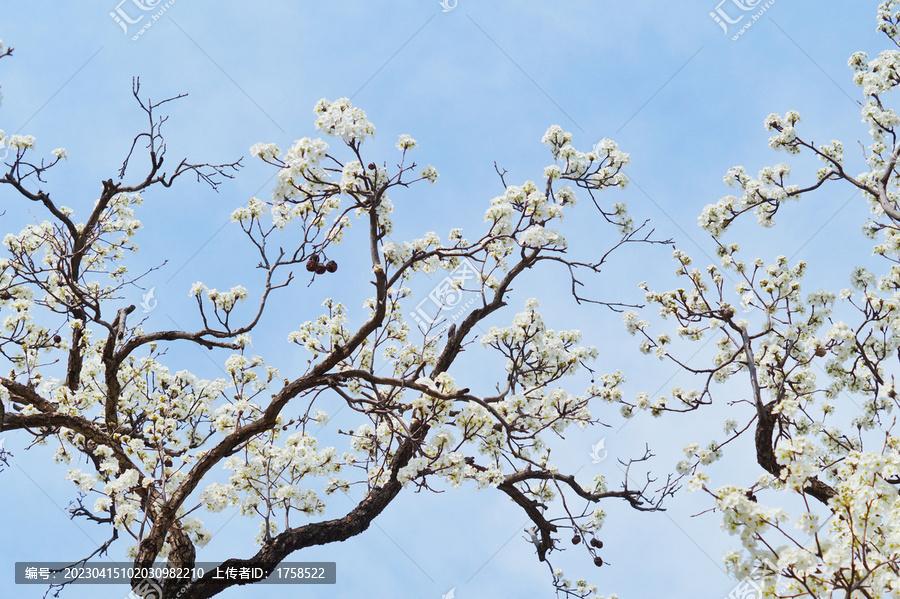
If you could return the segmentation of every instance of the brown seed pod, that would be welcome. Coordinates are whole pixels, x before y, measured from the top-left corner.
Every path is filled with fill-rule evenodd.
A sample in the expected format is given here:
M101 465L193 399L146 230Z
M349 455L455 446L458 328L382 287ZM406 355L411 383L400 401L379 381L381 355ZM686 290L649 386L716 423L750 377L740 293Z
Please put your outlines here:
M503 430L503 428L502 424L498 423L495 423L492 427L493 430L498 432Z
M590 542L591 546L599 549L603 547L603 542L595 538L592 538Z
M581 539L579 535L574 535L571 541L573 545L576 545L580 543Z
M318 256L313 254L307 261L306 265L306 269L311 272L314 272L319 261Z
M374 162L372 163L370 163L367 168L370 170L375 170L376 168L376 166Z
M336 272L338 268L337 264L334 260L330 260L325 266L327 272L332 273Z
M725 319L729 319L733 317L734 316L734 312L730 308L728 309L723 310L722 315Z
M593 561L595 566L600 567L602 566L604 562L603 562L602 558L598 556L599 557L595 557Z
M823 357L827 354L827 350L823 347L818 347L815 351L815 355L818 357Z
M0 299L7 300L11 299L12 295L7 291L2 291L4 292L0 292Z
M55 336L54 334L53 341L56 345L57 344L61 343L62 339L62 337L58 334L56 334Z
M324 274L326 271L326 265L320 263L315 266L315 270L316 274Z

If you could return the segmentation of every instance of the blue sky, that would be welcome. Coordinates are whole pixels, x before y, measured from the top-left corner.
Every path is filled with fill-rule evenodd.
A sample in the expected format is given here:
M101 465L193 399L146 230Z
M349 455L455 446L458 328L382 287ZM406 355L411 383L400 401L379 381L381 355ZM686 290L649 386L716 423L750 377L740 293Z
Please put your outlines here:
M875 1L833 4L778 0L735 41L711 19L715 0L657 3L460 1L445 13L437 0L237 3L176 0L136 41L137 25L124 33L110 16L116 0L77 3L5 2L0 6L0 36L16 53L0 62L0 130L35 135L39 153L66 146L71 158L50 174L46 187L62 203L83 213L91 207L103 180L114 176L144 116L131 96L132 77L140 76L143 93L155 100L185 92L189 96L170 105L167 140L170 155L212 162L233 161L260 140L286 148L296 138L314 135L312 106L320 98L351 97L378 128L366 151L379 162L394 159L396 136L407 132L419 141L415 160L435 166L442 176L435 186L420 185L395 196L398 239L456 227L478 232L487 202L503 190L492 165L507 169L511 184L537 179L552 159L539 139L551 123L573 132L576 147L585 150L607 136L632 155L629 189L605 192L606 202L626 201L636 221L649 218L659 233L704 263L713 246L695 224L702 207L729 193L721 178L729 167L742 163L751 172L786 159L769 151L762 119L771 112L801 111L806 139L843 141L858 173L865 167L856 142L866 140L846 59L857 49L874 54L886 46L874 28ZM333 587L272 587L229 590L221 597L440 597L454 587L460 599L488 596L552 597L547 572L523 538L524 515L501 494L463 487L436 494L404 492L368 532L345 543L304 551L296 560L337 562L338 584ZM230 213L253 195L268 197L272 170L247 157L244 169L216 193L190 180L146 193L135 272L168 261L145 281L160 302L147 327L195 326L187 290L196 279L218 288L259 282L239 228L226 225ZM677 495L666 514L642 514L608 503L604 555L609 565L598 569L572 550L557 558L568 574L625 597L725 597L734 585L722 571L720 556L730 544L715 515L691 516L709 507L701 497ZM69 520L64 511L74 487L40 449L25 454L16 435L6 435L16 457L0 478L0 510L5 514L0 552L0 596L41 597L43 587L14 587L11 576L13 561L76 559L105 539L97 527ZM815 287L846 287L849 268L869 254L859 232L867 209L847 186L836 185L789 208L773 230L742 227L734 235L750 253L808 259ZM569 434L554 454L561 466L589 480L599 470L615 481L621 477L613 459L632 456L649 442L658 474L673 469L684 443L717 437L727 406L680 418L639 417L624 426L616 410L599 406L596 412L613 427ZM583 329L586 342L600 346L599 370L625 370L629 393L662 389L681 380L672 367L639 355L617 316L601 308L574 305L558 272L529 274L496 324L507 323L529 295L541 298L550 327ZM351 277L333 277L310 289L298 285L280 298L254 338L255 347L286 373L302 356L284 351L284 322L312 319L323 297L331 295L359 311L366 289ZM620 254L595 288L606 300L639 301L638 281L660 290L673 280L668 250L641 250ZM200 560L250 555L257 523L227 512L207 519L216 534ZM574 218L564 224L572 251L587 254L604 243L590 218ZM224 358L189 350L172 354L173 366L214 378ZM1 187L3 233L17 231L32 218L20 199ZM128 589L117 586L67 588L64 597L123 598ZM474 388L490 384L490 361L465 363ZM611 459L592 464L589 448L605 436ZM349 414L336 414L321 436L326 443L333 427L356 427ZM796 182L810 181L814 163L794 160ZM350 501L336 496L330 515L349 509ZM133 18L144 14L129 0L118 6ZM350 265L355 246L350 241L338 255ZM742 13L729 0L720 7L734 18Z

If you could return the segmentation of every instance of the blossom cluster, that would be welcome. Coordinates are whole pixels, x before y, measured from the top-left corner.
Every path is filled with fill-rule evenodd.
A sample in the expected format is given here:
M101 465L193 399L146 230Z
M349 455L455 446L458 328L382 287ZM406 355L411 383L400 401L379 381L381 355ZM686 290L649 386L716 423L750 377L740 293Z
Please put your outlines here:
M689 444L676 468L691 490L703 490L712 496L724 530L740 539L740 547L725 554L726 567L738 578L754 578L764 596L894 596L900 589L900 517L897 484L900 479L900 441L892 428L899 402L892 375L900 346L900 246L895 137L900 120L885 99L900 83L900 53L894 47L871 59L864 53L855 53L848 62L866 99L860 113L872 139L866 157L868 170L854 177L847 172L844 144L837 140L817 145L804 140L799 131L800 116L795 110L765 118L771 148L793 155L810 151L822 165L807 188L787 184L792 170L786 163L763 168L754 178L740 165L727 171L725 183L742 191L705 208L698 222L716 242L720 263L697 269L683 250L673 254L680 286L670 291L646 291L646 300L657 307L662 318L676 321L679 343L666 334L650 335L651 324L635 311L624 314L625 329L639 338L641 350L672 361L702 380L697 391L671 390L681 403L640 393L632 400L612 391L607 398L628 410L644 409L654 413L695 410L714 402L715 384L729 382L742 388L724 425L725 441ZM874 218L862 230L875 243L873 253L889 260L881 272L867 264L849 269L846 290L807 289L807 263L778 256L772 261L743 259L738 244L723 240L730 225L747 213L755 213L759 226L771 227L778 209L830 181L843 180L862 190ZM749 484L732 481L715 487L715 470L703 468L721 458L728 444L742 436L748 437L763 474ZM897 1L887 0L879 6L878 28L900 47L900 12ZM717 349L703 367L686 359L681 349L712 335Z

